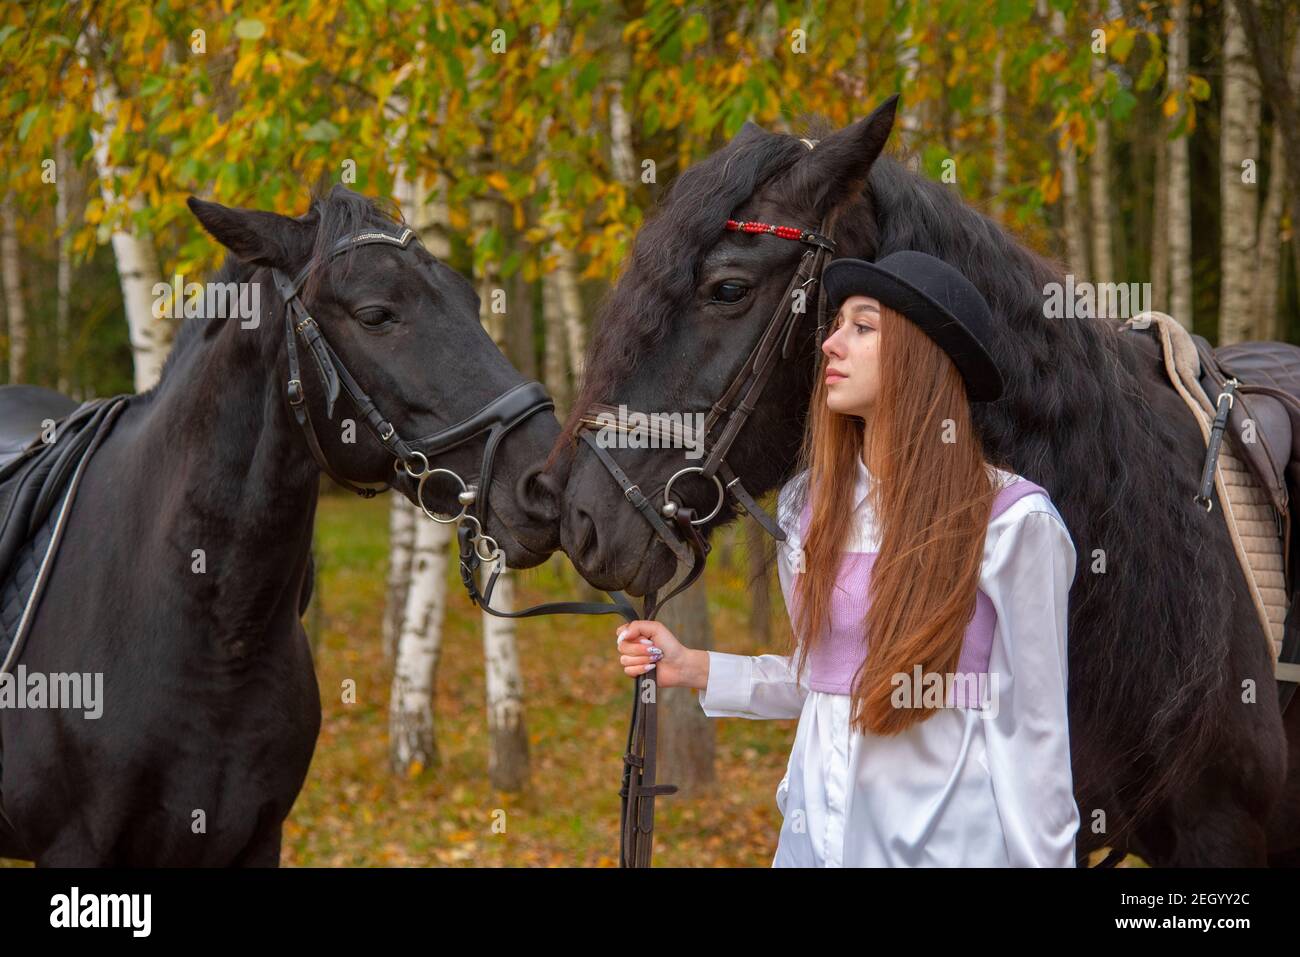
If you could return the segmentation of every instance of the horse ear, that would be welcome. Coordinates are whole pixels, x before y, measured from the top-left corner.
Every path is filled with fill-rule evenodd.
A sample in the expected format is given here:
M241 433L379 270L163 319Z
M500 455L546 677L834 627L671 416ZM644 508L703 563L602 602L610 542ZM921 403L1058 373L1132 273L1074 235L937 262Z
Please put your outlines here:
M764 129L750 120L746 120L740 129L733 137L729 144L731 146L738 146L743 145L751 140L768 135Z
M229 207L190 196L187 201L189 208L206 230L237 258L251 264L289 269L303 262L309 255L313 232L311 227L299 220L269 212Z
M887 98L868 116L824 138L790 171L792 192L796 195L811 197L812 212L820 219L841 204L855 200L865 187L871 167L882 151L892 129L899 93Z

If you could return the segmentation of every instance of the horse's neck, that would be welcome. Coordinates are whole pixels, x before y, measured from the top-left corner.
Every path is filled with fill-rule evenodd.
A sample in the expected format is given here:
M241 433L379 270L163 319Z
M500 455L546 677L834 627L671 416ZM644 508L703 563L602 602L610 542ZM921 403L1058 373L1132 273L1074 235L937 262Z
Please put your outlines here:
M309 553L319 474L282 397L283 387L272 359L262 354L257 338L274 330L241 330L234 322L204 342L191 343L152 394L134 401L125 418L119 467L126 470L129 492L139 504L146 539L182 565L176 580L221 642L234 643L264 632L273 619L283 619L290 604L296 617L297 589L290 587L301 580Z

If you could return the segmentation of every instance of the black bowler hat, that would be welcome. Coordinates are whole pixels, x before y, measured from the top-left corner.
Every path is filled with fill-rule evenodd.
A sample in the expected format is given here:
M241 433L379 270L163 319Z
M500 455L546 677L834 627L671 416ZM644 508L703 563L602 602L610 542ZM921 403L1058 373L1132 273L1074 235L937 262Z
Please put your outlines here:
M873 263L853 258L834 259L825 269L823 280L832 308L837 310L844 300L853 295L869 296L906 317L925 332L950 357L965 382L970 401L993 401L1003 393L1003 378L991 356L992 318L988 305L977 289L960 271L936 257L917 251L906 250L892 253Z

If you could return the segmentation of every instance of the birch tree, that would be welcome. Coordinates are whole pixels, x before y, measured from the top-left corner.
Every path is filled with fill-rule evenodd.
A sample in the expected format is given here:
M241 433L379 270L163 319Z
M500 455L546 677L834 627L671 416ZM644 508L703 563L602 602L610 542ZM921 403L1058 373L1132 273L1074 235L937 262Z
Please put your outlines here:
M1225 3L1222 10L1224 63L1224 74L1220 125L1221 273L1219 326L1219 343L1226 345L1250 338L1256 325L1253 308L1258 281L1256 253L1258 244L1257 225L1260 102L1257 77L1251 60L1239 11L1232 3Z
M1190 169L1188 132L1184 123L1184 131L1175 130L1174 137L1168 144L1167 212L1169 271L1169 314L1189 330L1193 326L1192 303L1192 247L1191 224ZM1169 41L1168 74L1168 92L1176 106L1175 114L1185 116L1191 105L1187 95L1189 62L1188 43L1188 0L1171 0L1170 11L1173 26Z
M155 318L153 314L153 287L161 281L161 271L151 238L138 231L133 222L134 215L143 209L143 202L137 194L119 198L116 185L126 177L128 169L113 162L114 143L118 132L118 118L122 104L107 65L97 65L95 71L94 109L102 119L102 126L92 128L93 152L105 214L111 220L111 243L114 251L130 335L136 392L144 392L157 383L171 344L173 329L166 319ZM89 70L89 50L98 35L93 26L88 26L77 43L82 62Z
M1257 280L1254 286L1254 339L1280 339L1286 336L1285 324L1278 321L1281 272L1281 222L1289 188L1294 188L1287 180L1284 138L1275 122L1272 133L1267 166L1268 189L1260 216L1255 256L1258 265ZM1300 92L1300 31L1292 43L1289 59L1288 86ZM1293 228L1292 246L1296 245Z
M6 309L8 348L8 380L10 384L23 382L26 363L27 337L27 317L22 285L21 249L19 245L17 224L18 214L16 203L11 193L6 198L0 213L0 265Z

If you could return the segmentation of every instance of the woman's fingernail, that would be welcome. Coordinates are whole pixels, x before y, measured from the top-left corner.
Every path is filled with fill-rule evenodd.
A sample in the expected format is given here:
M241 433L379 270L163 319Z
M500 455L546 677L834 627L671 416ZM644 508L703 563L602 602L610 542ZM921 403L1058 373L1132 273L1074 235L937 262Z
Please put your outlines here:
M652 655L657 654L662 655L662 650L652 645L648 650Z
M648 638L643 638L639 640L643 644L649 645L652 644L652 640Z
M647 672L655 669L656 665L655 663L650 663L652 664L647 665L645 669Z

